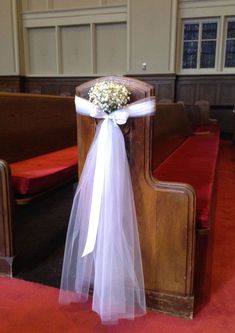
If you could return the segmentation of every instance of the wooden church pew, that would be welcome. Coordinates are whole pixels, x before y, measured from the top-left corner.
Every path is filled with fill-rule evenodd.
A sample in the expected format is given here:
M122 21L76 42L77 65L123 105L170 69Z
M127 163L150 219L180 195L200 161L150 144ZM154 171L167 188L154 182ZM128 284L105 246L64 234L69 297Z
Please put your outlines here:
M147 303L150 308L166 313L187 318L192 318L195 311L195 299L200 298L199 292L202 284L206 283L203 274L207 265L205 275L210 275L211 231L213 223L213 204L216 162L218 153L219 141L219 130L216 126L210 129L198 128L195 135L191 129L183 106L179 104L158 104L155 116L136 118L129 118L128 122L122 128L124 135L132 180L135 199L142 256ZM132 78L115 76L109 76L84 83L76 88L76 94L81 97L88 98L88 91L98 80L109 80L124 84L130 90L132 102L154 94L154 88L148 84ZM94 135L95 127L97 121L89 117L77 115L78 123L79 171L81 172L89 148ZM200 183L200 174L196 176L193 159L197 162L202 178ZM171 165L171 159L178 169L178 175L171 174L171 170L176 171ZM190 182L184 183L184 179L190 180L191 176L198 188L194 188ZM206 194L199 188L207 185ZM165 162L167 174L163 174ZM195 249L201 255L195 255ZM157 179L158 175L165 179ZM209 151L204 151L207 146ZM190 164L193 170L191 174ZM179 170L181 165L183 172ZM206 177L202 177L206 171ZM207 183L203 184L205 178ZM184 163L184 153L186 158ZM196 205L200 203L200 208ZM202 194L203 198L198 197ZM180 172L182 177L180 181Z
M17 262L16 243L18 237L17 232L19 226L15 225L18 219L18 210L17 205L29 204L59 187L72 182L77 178L77 153L76 130L76 118L73 98L56 96L40 95L17 93L0 93L0 274L10 275L14 275L15 262ZM30 237L26 232L24 238ZM34 219L32 215L32 223L34 223Z

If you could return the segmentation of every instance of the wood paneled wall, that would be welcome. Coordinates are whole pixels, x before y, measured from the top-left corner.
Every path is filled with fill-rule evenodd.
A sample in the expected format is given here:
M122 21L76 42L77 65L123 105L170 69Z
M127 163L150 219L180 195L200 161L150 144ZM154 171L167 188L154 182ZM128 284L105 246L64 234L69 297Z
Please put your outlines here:
M177 76L176 83L176 93L175 100L181 100L188 104L191 104L200 99L208 100L211 105L235 105L235 75L201 75L199 76Z
M9 77L5 76L5 77L0 78L0 91L18 91L30 93L49 94L56 95L69 96L73 96L75 93L75 87L81 84L94 78L94 76L70 77L32 77L18 76L19 85L18 83L18 89L16 90L14 82L10 76ZM174 99L175 83L175 75L167 75L132 75L132 76L149 83L155 87L156 95L158 100L163 98L167 98Z
M235 75L202 75L198 76L177 76L176 81L176 86L175 101L183 101L187 104L194 104L198 100L208 100L211 106L210 117L217 119L220 124L221 128L221 133L231 135L234 131L234 122L233 111L235 104Z
M172 74L159 75L151 74L147 75L128 75L147 82L154 86L156 92L157 100L168 98L174 101L182 101L186 104L194 104L196 100L203 99L208 100L211 105L211 117L217 118L221 124L221 128L222 132L229 133L233 133L233 116L232 111L235 104L235 75L217 75L183 76ZM73 96L75 93L75 87L94 78L94 76L64 77L38 77L16 76L0 76L0 91L17 92L22 92L68 96Z
M0 91L5 92L19 92L24 91L22 85L21 87L21 82L22 80L20 76L16 75L17 76L0 76Z

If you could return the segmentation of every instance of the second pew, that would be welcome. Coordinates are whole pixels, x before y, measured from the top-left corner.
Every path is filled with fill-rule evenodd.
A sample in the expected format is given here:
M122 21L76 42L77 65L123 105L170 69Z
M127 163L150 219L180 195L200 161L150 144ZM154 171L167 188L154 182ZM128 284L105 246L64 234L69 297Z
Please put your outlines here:
M65 197L70 195L67 190L60 196L55 193L52 198L52 192L58 192L67 184L72 184L77 178L77 157L76 117L73 97L67 97L18 93L0 93L0 274L12 276L19 270L21 265L25 263L27 257L35 260L45 249L46 245L55 245L56 235L59 231L65 232L68 223L62 210L52 229L51 223L53 215L50 207L60 206ZM25 247L26 243L30 243L37 248L35 254L31 248ZM27 208L18 206L27 204ZM34 232L34 240L30 238ZM37 225L36 220L40 220Z

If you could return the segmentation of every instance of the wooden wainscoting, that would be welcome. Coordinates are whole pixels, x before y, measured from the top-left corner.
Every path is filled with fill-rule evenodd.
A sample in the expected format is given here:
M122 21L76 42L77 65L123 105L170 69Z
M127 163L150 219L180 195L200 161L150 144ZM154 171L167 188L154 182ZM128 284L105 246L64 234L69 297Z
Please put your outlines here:
M21 90L16 90L18 91L30 93L57 95L68 96L73 96L75 93L75 87L96 77L93 76L69 77L33 77L19 76L18 79L21 85ZM149 83L154 86L156 93L157 99L168 98L174 101L175 83L175 75L156 75L153 74L149 75L130 75L133 77ZM10 77L2 77L2 85L0 80L0 91L6 91L3 87L9 87L10 91L15 91L14 88L15 86Z
M157 100L168 98L174 101L182 101L188 105L192 105L198 100L209 100L211 107L211 118L217 118L221 125L221 131L227 133L233 133L232 118L232 110L235 103L235 75L186 75L164 74L142 74L140 75L128 75L128 76L142 80L152 85L155 89ZM22 92L54 95L69 96L74 96L75 92L75 87L96 77L93 76L61 77L53 77L7 76L0 76L0 91L15 92Z
M127 75L149 83L154 86L156 92L157 100L167 98L176 101L180 100L187 104L194 104L196 100L203 99L209 101L211 105L235 105L235 75L187 75L161 74L147 74L143 75ZM75 94L75 87L96 77L93 76L61 77L47 77L13 76L0 76L0 91L37 93L70 96Z
M175 99L176 101L181 100L188 104L194 104L196 100L208 100L211 105L235 105L235 75L199 75L189 76L184 75L176 77L176 92Z
M150 74L148 75L128 75L129 77L133 77L140 80L144 81L150 84L154 87L156 96L158 101L161 99L169 99L173 101L175 100L175 88L176 76L172 74L159 75L155 74Z
M195 76L177 76L176 81L176 91L175 100L177 101L181 100L186 104L192 105L198 100L208 100L211 106L210 113L210 117L217 119L220 124L221 128L221 133L227 135L232 135L234 128L233 115L233 111L235 103L235 75L197 75Z
M22 89L21 84L21 77L19 76L0 76L0 91L5 92L21 92Z
M54 95L67 96L74 96L75 94L75 88L76 86L92 79L89 77L84 76L82 77L23 77L23 82L24 92L30 93Z

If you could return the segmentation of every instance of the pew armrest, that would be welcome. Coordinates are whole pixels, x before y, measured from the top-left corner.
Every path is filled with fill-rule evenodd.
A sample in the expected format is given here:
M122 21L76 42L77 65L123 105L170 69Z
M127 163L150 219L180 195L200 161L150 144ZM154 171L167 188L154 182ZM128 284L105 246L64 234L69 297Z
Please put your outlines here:
M0 273L12 276L12 263L14 254L13 251L13 236L12 209L13 211L12 202L12 194L10 178L11 178L10 171L9 167L7 162L3 160L0 160Z

